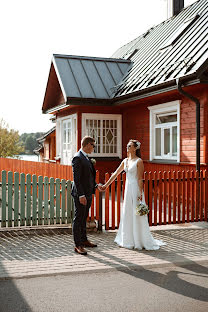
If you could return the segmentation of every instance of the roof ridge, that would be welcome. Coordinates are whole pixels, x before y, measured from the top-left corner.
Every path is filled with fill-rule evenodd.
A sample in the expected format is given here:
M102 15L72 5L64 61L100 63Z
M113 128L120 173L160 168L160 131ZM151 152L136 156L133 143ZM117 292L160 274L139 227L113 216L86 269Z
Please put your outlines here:
M116 62L121 62L129 63L132 61L120 58L106 57L83 56L75 55L58 54L53 54L53 57L62 58L74 59L91 60L103 61Z

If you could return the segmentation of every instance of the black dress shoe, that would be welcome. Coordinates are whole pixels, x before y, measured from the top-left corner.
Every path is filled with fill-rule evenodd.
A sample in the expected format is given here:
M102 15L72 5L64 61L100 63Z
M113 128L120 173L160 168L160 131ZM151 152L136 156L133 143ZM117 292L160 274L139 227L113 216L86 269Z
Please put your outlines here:
M77 246L74 248L75 252L77 252L79 254L83 255L87 255L87 251L81 246Z
M89 247L94 248L92 247L97 247L97 244L94 244L87 240L88 241L83 242L82 245L84 247Z

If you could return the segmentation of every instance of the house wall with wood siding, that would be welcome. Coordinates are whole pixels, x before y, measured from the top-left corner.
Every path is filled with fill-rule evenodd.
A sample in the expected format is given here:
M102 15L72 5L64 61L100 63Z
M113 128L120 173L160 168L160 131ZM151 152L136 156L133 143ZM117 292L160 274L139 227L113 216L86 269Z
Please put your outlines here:
M195 103L184 97L183 97L177 90L142 99L130 102L117 106L94 106L90 105L84 106L71 106L55 115L61 117L77 113L77 132L78 130L77 142L78 150L81 146L82 130L82 113L121 114L122 116L122 158L126 158L126 146L130 138L137 139L142 143L141 148L142 157L145 164L145 170L162 170L163 166L165 170L184 170L193 169L196 161L196 120ZM170 165L151 163L149 161L149 113L148 106L166 103L176 100L181 100L180 109L180 165L176 164ZM201 107L200 109L201 125L201 163L204 168L208 165L207 145L208 127L208 87L205 85L197 85L186 88L186 91L198 98L199 98ZM104 181L104 173L107 172L111 173L117 168L121 161L120 159L116 158L103 158L101 159L97 158L96 169L100 171L101 175L101 181Z
M175 100L180 100L180 164L196 164L196 116L195 103L189 99L182 96L175 91L153 98L148 98L132 102L124 106L123 111L123 158L126 154L126 145L130 138L139 140L142 143L141 148L142 158L147 161L149 160L149 113L148 106L160 104ZM207 123L208 117L208 87L199 85L191 88L189 87L187 91L196 97L200 100L200 133L201 141L200 139L201 151L200 158L201 164L208 164L207 147L207 143L208 127Z

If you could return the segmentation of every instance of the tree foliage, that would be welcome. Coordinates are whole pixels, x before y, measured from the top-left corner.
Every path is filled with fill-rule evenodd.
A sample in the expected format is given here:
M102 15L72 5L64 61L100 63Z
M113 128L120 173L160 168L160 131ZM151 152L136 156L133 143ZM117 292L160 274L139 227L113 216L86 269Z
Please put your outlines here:
M0 157L12 157L16 155L18 155L23 152L24 149L22 145L19 140L19 135L18 131L12 130L14 129L9 129L9 127L2 118L1 120L0 118Z
M42 132L37 132L35 133L25 133L21 134L20 139L20 140L24 146L24 152L28 154L33 154L33 150L39 146L37 139L41 137L44 133Z

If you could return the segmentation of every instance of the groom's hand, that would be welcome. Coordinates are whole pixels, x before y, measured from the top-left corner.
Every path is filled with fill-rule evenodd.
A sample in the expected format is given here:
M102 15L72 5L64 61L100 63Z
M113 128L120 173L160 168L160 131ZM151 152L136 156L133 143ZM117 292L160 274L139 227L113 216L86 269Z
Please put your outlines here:
M86 206L87 204L87 200L85 196L81 196L80 198L79 196L79 200L82 205Z
M105 185L101 185L100 190L101 188L101 192L105 192L106 190L106 186Z

